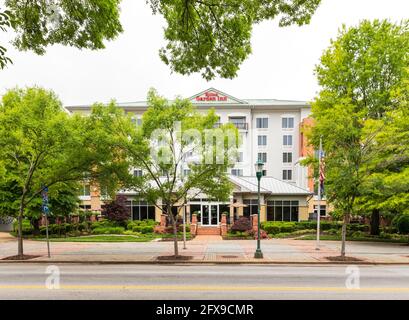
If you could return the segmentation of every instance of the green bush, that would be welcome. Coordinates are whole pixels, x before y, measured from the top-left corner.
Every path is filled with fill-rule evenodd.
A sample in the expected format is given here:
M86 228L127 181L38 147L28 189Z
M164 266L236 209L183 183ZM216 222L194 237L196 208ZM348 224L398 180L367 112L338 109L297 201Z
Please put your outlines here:
M270 221L268 222L262 222L261 224L261 228L267 232L269 234L288 233L293 232L297 230L297 226L296 222L292 222L274 221Z
M96 227L98 228L94 228L92 231L93 234L121 234L126 230L122 227Z
M113 222L114 221L109 221L104 219L104 220L94 222L91 224L91 228L92 230L98 228L107 228L118 227L117 223Z
M33 229L29 220L27 219L23 219L22 222L22 235L31 235L33 231ZM13 229L16 234L18 234L18 223L17 218L13 223Z
M129 230L133 230L134 227L141 226L150 226L155 227L153 226L160 224L154 220L150 219L145 219L143 220L132 220L127 222L127 229Z
M183 225L179 225L178 230L179 232L183 232ZM186 225L186 232L190 232L190 225Z
M365 224L352 223L347 225L347 230L355 232L357 231L364 232L369 232L370 230L370 226Z
M399 216L399 217L396 221L396 226L400 234L409 234L409 214L403 214Z

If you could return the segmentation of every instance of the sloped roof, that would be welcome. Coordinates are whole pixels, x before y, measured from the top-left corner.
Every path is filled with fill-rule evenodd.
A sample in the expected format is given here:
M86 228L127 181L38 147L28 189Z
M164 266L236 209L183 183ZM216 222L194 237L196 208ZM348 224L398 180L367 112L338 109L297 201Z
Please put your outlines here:
M188 98L192 103L198 107L207 107L212 106L219 107L228 106L241 108L252 107L261 107L259 108L267 107L275 109L282 107L291 108L296 108L309 107L308 103L305 101L288 100L270 99L239 99L223 92L217 89L211 87L211 88L202 91ZM143 110L147 108L147 101L135 101L131 102L117 102L116 105L122 108L132 110ZM89 110L92 105L74 105L72 106L65 106L66 109L70 111L81 110ZM216 100L202 101L199 97L209 95L209 94L214 96ZM220 97L226 100L218 100ZM107 106L110 103L106 103Z
M310 191L289 183L280 180L273 177L262 177L260 184L260 192L275 195L309 195L313 194ZM244 192L255 193L258 191L258 182L256 177L246 176L229 176L229 179L236 185L240 188L240 192Z

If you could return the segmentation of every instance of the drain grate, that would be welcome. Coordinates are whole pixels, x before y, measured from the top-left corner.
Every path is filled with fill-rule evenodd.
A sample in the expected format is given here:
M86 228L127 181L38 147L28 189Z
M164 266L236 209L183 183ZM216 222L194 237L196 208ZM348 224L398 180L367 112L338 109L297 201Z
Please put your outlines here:
M238 258L238 256L236 255L222 255L221 258L228 258L226 259Z

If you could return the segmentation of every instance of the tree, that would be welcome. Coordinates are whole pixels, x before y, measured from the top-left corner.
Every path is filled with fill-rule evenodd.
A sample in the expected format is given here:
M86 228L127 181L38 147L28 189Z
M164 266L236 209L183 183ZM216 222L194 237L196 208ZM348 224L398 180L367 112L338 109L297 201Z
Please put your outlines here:
M386 21L362 21L359 26L348 28L343 26L336 40L331 42L331 46L324 53L316 70L319 83L322 88L312 107L312 114L317 124L312 128L311 137L311 142L316 149L319 143L319 138L322 137L325 152L326 184L326 194L329 201L334 203L337 210L343 212L342 247L340 256L345 256L346 225L349 220L350 215L356 213L356 201L362 195L363 183L367 181L373 164L382 145L375 144L376 137L383 129L383 124L376 126L366 126L368 119L381 120L385 112L395 110L399 104L395 98L394 92L399 91L408 75L407 67L408 63L409 36L408 21L403 21L399 26ZM313 158L306 162L311 163Z
M138 197L147 201L161 210L168 216L173 227L175 256L178 257L177 230L177 217L188 200L200 194L205 194L210 198L227 199L231 189L231 185L227 176L227 170L237 158L237 129L231 124L224 125L217 129L213 128L218 119L213 110L206 114L199 113L188 100L178 98L172 103L157 95L155 91L150 91L148 95L148 110L144 113L141 126L133 125L130 118L123 115L123 111L115 107L114 103L107 107L99 105L94 106L91 116L92 121L99 126L108 128L107 134L111 136L113 145L120 146L124 161L123 164L108 168L106 175L111 184L115 179L122 189L131 190L137 193ZM131 168L137 168L143 171L142 176L133 176ZM104 171L104 163L99 170ZM179 209L173 211L174 206Z
M125 196L118 196L114 199L116 200L111 201L106 204L103 205L102 209L102 215L106 217L108 220L117 222L120 224L124 224L125 221L129 219L130 215L129 209L127 208L125 204L126 198Z
M309 22L321 0L169 0L146 0L154 14L161 14L166 22L164 36L167 43L159 52L160 57L174 71L185 75L200 72L205 79L209 80L218 75L224 78L234 78L241 64L251 53L250 39L253 25L280 16L280 26L287 26L293 24L303 25ZM103 40L113 40L122 30L119 18L119 10L120 0L69 0L31 1L5 0L6 10L0 18L0 27L11 28L18 34L13 43L19 50L31 50L42 55L48 45L57 44L69 45L80 48L99 49L104 48ZM10 61L5 56L5 48L0 47L0 68Z
M265 1L253 0L193 0L189 1L173 0L164 1L158 0L149 0L154 13L161 13L166 21L167 25L164 32L165 39L167 43L165 47L160 50L160 56L163 61L170 66L172 70L182 74L188 74L200 72L203 78L211 80L217 75L223 78L235 78L241 64L251 53L251 35L253 25L269 19L273 19L281 14L280 26L287 26L295 23L301 25L308 23L319 4L321 0L269 0Z
M12 194L11 200L18 194L18 198L7 205L8 214L18 218L18 256L23 259L22 221L25 214L30 205L38 200L44 186L51 188L60 184L72 181L79 181L91 174L94 159L99 160L98 150L94 154L92 134L88 120L77 115L70 117L63 109L61 103L53 93L40 88L12 89L3 96L0 106L0 151L2 155L0 163L1 180L0 185L0 197L6 198ZM11 190L6 189L11 186Z
M5 31L11 28L16 34L13 44L18 50L31 50L38 54L44 54L47 46L55 44L59 44L95 50L105 48L103 40L111 40L117 37L123 30L119 20L119 6L120 0L102 0L98 1L82 0L52 0L48 1L38 0L28 1L10 0L6 0L5 3L6 10L0 12L0 30ZM4 67L11 60L5 56L6 49L0 46L0 67Z

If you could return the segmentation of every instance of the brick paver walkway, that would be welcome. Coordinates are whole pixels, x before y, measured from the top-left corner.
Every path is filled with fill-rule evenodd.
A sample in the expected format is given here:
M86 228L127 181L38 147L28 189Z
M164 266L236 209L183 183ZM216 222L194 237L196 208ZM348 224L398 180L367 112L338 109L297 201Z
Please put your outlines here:
M183 249L183 242L179 242L179 251L181 255L191 256L190 262L230 262L250 263L254 262L273 263L329 263L328 257L339 256L340 248L340 242L332 241L322 241L319 251L315 250L315 241L285 239L261 240L261 247L264 255L264 259L254 259L256 240L222 240L220 236L206 236L199 236L192 240L186 242L186 249ZM120 243L85 243L51 242L52 261L83 262L155 262L159 256L173 256L173 242L166 242L158 241L140 243L136 242ZM347 255L359 259L365 263L409 263L409 246L402 244L358 242L347 242ZM25 254L40 255L37 261L48 261L46 243L42 241L24 241ZM2 234L0 238L0 259L17 253L17 239Z

